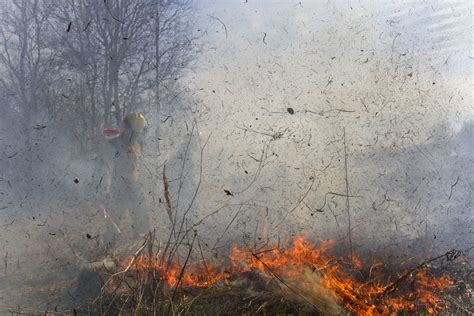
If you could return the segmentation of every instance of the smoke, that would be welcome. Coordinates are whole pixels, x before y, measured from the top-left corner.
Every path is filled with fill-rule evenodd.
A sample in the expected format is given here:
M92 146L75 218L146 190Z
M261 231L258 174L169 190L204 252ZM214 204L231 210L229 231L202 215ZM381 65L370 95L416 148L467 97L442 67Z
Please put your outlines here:
M205 255L221 255L235 242L256 246L269 241L284 241L294 235L304 233L311 239L335 239L341 248L389 257L403 255L426 258L453 248L464 250L471 248L474 165L472 97L469 84L472 73L469 56L469 9L462 3L421 4L406 6L365 3L351 8L343 2L274 4L210 1L200 5L192 30L200 54L182 54L178 61L167 55L171 69L181 68L179 61L193 57L193 68L169 77L161 87L164 97L159 109L150 106L143 109L151 127L142 135L143 153L139 158L139 175L135 185L136 206L126 205L131 188L125 169L110 177L106 170L113 167L115 153L100 132L105 123L91 113L92 104L105 107L99 94L88 82L93 79L99 90L102 76L88 78L96 68L88 65L81 68L70 60L72 68L54 77L54 83L67 82L56 98L41 98L46 110L26 119L20 103L4 85L0 123L0 259L0 281L8 290L7 303L44 306L40 299L22 294L39 284L64 284L54 292L58 294L74 282L81 259L93 262L134 248L139 239L133 220L138 218L143 231L154 228L159 240L165 242L174 228L197 233ZM306 272L295 283L310 302L330 315L339 312L332 293L322 290L320 278ZM143 104L154 105L153 77L140 82L140 94L127 109L140 110ZM141 65L153 68L147 54L126 64L136 71ZM72 35L55 25L74 45L86 40L83 30ZM126 72L117 87L133 86L135 75ZM113 247L104 239L105 231L113 231L117 238ZM106 187L115 186L115 192L105 204ZM57 301L66 302L71 298L61 296ZM167 182L170 203L164 193ZM92 54L99 66L103 60ZM112 164L103 163L106 155ZM130 39L119 38L122 45Z

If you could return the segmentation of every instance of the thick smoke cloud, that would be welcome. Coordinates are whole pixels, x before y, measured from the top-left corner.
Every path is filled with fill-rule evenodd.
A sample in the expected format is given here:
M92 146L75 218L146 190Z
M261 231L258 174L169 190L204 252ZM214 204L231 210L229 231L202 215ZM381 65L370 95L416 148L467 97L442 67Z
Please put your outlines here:
M293 235L304 234L311 239L335 239L341 247L388 257L406 255L422 258L454 248L464 250L472 247L474 158L471 74L469 3L408 4L364 2L355 6L341 1L276 3L245 1L206 1L189 6L188 1L171 1L158 20L152 13L153 1L129 1L129 7L106 7L84 0L82 9L56 1L32 2L23 9L21 1L11 1L2 11L2 30L0 146L0 277L0 304L36 306L52 305L30 289L45 283L54 285L52 302L71 303L96 295L83 290L98 280L86 276L88 266L108 256L132 252L139 242L132 219L137 215L164 241L177 227L199 235L204 253L218 256L236 241L250 246L270 240L282 242ZM136 186L137 205L126 210L118 197L105 205L101 190L107 178L101 160L110 153L110 145L102 133L103 128L120 126L126 114L137 111L144 113L150 126L141 137L143 145L138 178L132 185L125 170L110 179L120 193ZM116 230L118 241L111 246L102 238L107 229ZM12 27L12 19L30 21L24 29ZM31 32L24 39L33 46L22 47L22 30ZM175 21L162 28L173 12L179 12ZM93 282L85 284L70 282L78 279Z

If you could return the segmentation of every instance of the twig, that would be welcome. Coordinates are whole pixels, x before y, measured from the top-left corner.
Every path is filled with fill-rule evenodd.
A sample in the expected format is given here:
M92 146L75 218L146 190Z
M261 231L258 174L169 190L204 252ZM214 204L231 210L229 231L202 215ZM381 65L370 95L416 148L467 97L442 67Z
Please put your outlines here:
M273 134L257 131L251 128L244 125L245 128L237 127L239 129L243 130L247 132L248 131L258 134L268 136L273 138L275 134Z
M396 34L393 39L391 47L391 55L390 60L393 64L393 56L395 49L395 43L397 39L401 34L402 33L396 33Z
M217 17L210 15L208 15L209 17L214 19L220 22L223 26L225 31L226 39L228 38L228 34L226 25L225 24L222 20Z
M366 112L368 112L368 108L363 99L361 97L360 100L365 109Z
M125 273L129 271L132 266L140 254L145 248L148 243L149 239L147 237L144 242L142 246L135 252L130 262L124 270L117 272L111 275L106 282L105 281L103 285L101 288L101 292L103 292L106 287L107 287L109 283L113 278L117 276ZM114 292L119 288L117 287ZM109 305L109 309L110 307L112 305Z
M108 213L105 208L105 206L102 206L104 217L105 219L109 219L109 220L120 235L121 231L119 227Z
M5 274L7 274L8 262L8 251L7 251L4 258L4 270Z
M200 158L199 179L196 188L189 204L182 217L179 228L175 234L176 241L169 251L168 250L169 245L172 237L175 230L174 228L176 223L173 224L173 229L169 236L168 242L164 253L163 258L168 251L167 270L171 264L172 259L175 254L190 230L186 230L183 235L183 229L184 225L187 220L186 216L190 212L195 201L201 185L202 184L203 162L204 151L212 134L211 132L205 142L201 148L200 154Z
M453 191L453 189L458 183L460 179L460 176L458 176L454 184L451 185L450 192L448 199L449 200L451 199Z
M220 236L216 240L216 242L212 248L213 250L217 249L217 246L220 242L231 226L241 211L242 210L242 206L241 205L230 221L227 225L226 227Z
M198 245L200 252L204 267L205 267L206 273L208 277L209 282L212 284L212 278L210 274L206 260L205 260L201 245L200 241L199 236L197 237Z
M245 128L236 127L239 129L243 130L247 132L248 131L258 134L271 137L273 141L274 141L283 137L284 133L289 129L287 128L286 128L282 131L280 131L272 133L273 134L258 131L244 125Z
M184 154L183 160L180 171L179 178L180 180L178 189L177 193L176 204L176 210L173 222L172 233L174 234L176 226L177 221L177 217L180 204L181 193L184 183L184 171L191 143L191 142L193 138L195 127L193 123L192 127L186 147Z
M110 278L112 278L118 275L128 272L139 255L141 253L148 243L148 239L146 239L143 244L134 254L130 262L124 270L117 272L111 275Z
M351 261L353 257L352 233L351 224L350 204L349 195L349 184L348 177L347 156L346 137L346 133L345 128L343 129L344 139L343 137L344 143L344 156L345 174L346 196L346 209L348 224L348 235L350 251Z
M194 191L193 195L189 204L183 215L177 235L178 237L181 234L187 214L190 212L195 201L201 185L202 183L203 161L204 151L208 143L210 138L213 134L211 132L205 142L201 148L200 155L200 156L199 179L195 190ZM180 243L181 242L176 243L179 245Z
M104 0L104 5L106 9L112 18L116 21L122 24L126 24L124 22L114 16L111 11L108 5L107 4L107 0Z
M432 262L445 257L448 261L452 261L459 257L462 253L463 252L453 249L443 254L423 262L414 268L409 270L403 274L396 280L387 286L385 288L380 294L379 297L382 297L393 292L397 290L398 286L407 279L412 273L421 268Z
M259 164L255 173L252 179L246 187L245 187L241 190L237 192L234 192L234 194L239 194L243 193L249 189L256 182L259 175L264 166L264 161L266 157L265 155L270 147L270 140L263 145L263 147L261 155L260 160L258 160L253 157L249 155L252 159L256 160Z
M166 172L165 169L166 165L164 165L163 168L162 176L163 180L164 190L165 208L168 215L171 223L173 223L172 215L172 211L171 200L169 190L169 184L166 176Z
M202 166L203 162L204 150L207 145L212 134L211 132L206 140L204 144L201 148L200 164L199 171L199 179L198 183L190 202L182 217L178 230L176 232L177 220L177 212L175 212L175 219L173 222L173 226L170 233L168 237L168 241L163 252L161 261L166 263L166 271L171 265L173 256L174 256L182 242L186 237L189 230L185 231L182 236L184 223L186 222L186 217L193 205L196 199L198 193L201 186L202 180ZM176 242L171 246L171 240L174 235ZM193 126L193 132L194 130L194 124ZM166 262L165 257L167 257ZM179 200L179 193L178 198ZM183 166L184 169L184 163Z
M363 196L355 195L351 195L343 194L335 192L327 192L324 196L323 205L321 207L314 209L317 211L323 211L323 210L327 203L327 196L330 195L340 196L345 197L349 196L350 197L354 197L363 198Z
M312 177L310 186L308 188L298 201L298 202L292 209L287 212L286 213L282 220L275 226L274 226L275 228L281 225L287 219L288 215L294 212L304 201L308 195L312 188L316 180L316 178L314 177Z
M170 305L174 300L174 298L177 290L182 280L182 278L183 276L192 252L194 243L197 235L197 231L195 231L192 242L191 243L190 248L185 261L182 268L175 287L170 301Z

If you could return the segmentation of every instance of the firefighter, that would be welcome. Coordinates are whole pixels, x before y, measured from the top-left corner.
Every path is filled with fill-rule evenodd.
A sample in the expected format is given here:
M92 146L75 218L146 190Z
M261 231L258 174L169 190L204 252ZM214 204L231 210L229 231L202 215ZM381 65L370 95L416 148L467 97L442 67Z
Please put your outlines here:
M108 146L113 150L106 150L107 156L107 167L104 186L104 190L106 201L105 209L109 212L110 219L107 223L107 229L104 237L105 242L112 245L120 231L118 224L127 211L130 214L133 237L136 238L141 234L146 233L147 223L147 217L145 213L140 211L141 207L140 189L137 182L140 176L139 159L142 154L143 144L143 136L146 130L148 124L146 119L142 113L138 112L134 112L127 115L124 119L120 129L112 128L104 129L104 134L108 140Z

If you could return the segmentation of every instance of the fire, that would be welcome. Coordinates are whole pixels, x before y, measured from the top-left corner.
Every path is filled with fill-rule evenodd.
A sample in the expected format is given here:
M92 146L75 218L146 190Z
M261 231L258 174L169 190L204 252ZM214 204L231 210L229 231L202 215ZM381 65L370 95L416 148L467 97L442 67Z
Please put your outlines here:
M382 263L374 262L368 270L360 259L354 256L338 258L330 254L334 241L324 241L318 244L313 243L300 236L294 238L291 247L275 247L258 251L251 251L233 245L227 258L215 265L204 261L184 264L174 260L166 263L161 260L147 256L126 259L123 266L129 266L132 261L131 269L138 271L154 271L169 287L208 288L220 283L230 282L231 278L246 272L257 271L265 278L275 278L290 290L311 304L319 296L324 295L334 298L338 305L358 315L394 315L400 312L415 312L424 311L435 313L443 308L443 303L440 297L440 293L450 288L454 283L448 275L431 276L425 265L409 273L402 274L391 281L384 272Z

